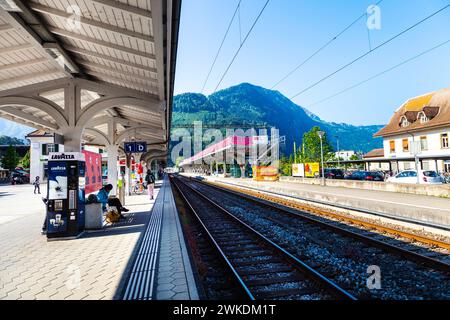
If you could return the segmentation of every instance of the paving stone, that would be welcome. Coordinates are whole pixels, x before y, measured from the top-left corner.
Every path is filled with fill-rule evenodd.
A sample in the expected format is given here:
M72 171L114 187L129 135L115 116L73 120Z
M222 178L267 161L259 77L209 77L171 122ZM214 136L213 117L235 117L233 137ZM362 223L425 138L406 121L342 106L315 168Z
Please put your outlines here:
M178 219L176 210L165 210L163 218L163 228L161 234L161 241L157 272L158 277L156 281L157 285L157 298L166 300L169 299L176 299L175 297L177 293L184 293L189 291L187 286L186 275L186 268L191 266L186 266L185 262L189 263L187 255L183 257L180 241L184 241L183 235L178 233L182 231L181 230L178 225ZM168 192L164 199L165 203L170 203L173 207L173 198ZM189 295L185 296L180 295L178 299L189 299ZM195 284L193 282L193 290L196 291ZM172 290L165 290L170 288Z
M176 278L178 279L173 279L175 280L171 281L172 284L177 285L181 285L186 284L186 280L183 278Z
M177 293L188 292L188 290L187 285L178 285L176 286L171 290Z
M157 286L157 290L159 291L172 290L175 286L176 285L169 283L165 283L167 284L160 284Z
M35 298L40 300L55 299L81 299L89 296L87 292L96 293L95 298L112 298L114 294L124 282L122 278L127 277L122 273L130 271L126 267L139 239L140 233L136 232L127 234L100 236L112 230L103 230L98 233L98 238L94 235L76 240L69 241L47 242L45 237L41 236L39 232L42 222L42 206L41 199L34 199L37 210L29 213L18 205L16 210L20 215L24 211L28 221L25 225L19 219L4 224L0 223L0 299L14 299ZM134 214L133 219L141 228L142 233L145 229L145 224L150 215L148 214L149 204L142 204L148 201L142 197L137 197L129 201L142 205L129 208L138 212ZM80 272L80 292L73 292L66 287L66 282L71 279L71 274L67 272L69 267L78 267ZM91 284L95 284L99 289L95 290Z
M173 278L176 279L186 279L186 276L184 272L174 272L172 275Z
M166 277L162 278L158 277L157 282L158 284L162 284L173 283L175 280L174 279L170 277Z
M190 295L187 293L179 293L175 294L172 298L172 300L188 300L190 299Z
M163 291L157 292L157 299L162 300L168 300L172 298L175 294L173 291L167 290L165 291Z

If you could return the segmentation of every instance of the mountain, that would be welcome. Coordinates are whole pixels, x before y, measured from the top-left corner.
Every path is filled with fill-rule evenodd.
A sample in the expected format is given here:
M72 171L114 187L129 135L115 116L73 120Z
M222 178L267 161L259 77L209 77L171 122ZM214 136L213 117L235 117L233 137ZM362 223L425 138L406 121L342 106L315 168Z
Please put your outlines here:
M305 108L294 103L279 92L270 90L247 83L243 83L218 92L207 97L197 93L187 93L174 96L172 124L173 128L188 126L192 126L194 121L202 121L204 125L216 126L235 127L243 126L248 127L274 126L280 130L280 136L286 136L286 147L285 154L290 154L293 149L293 142L297 141L297 146L301 146L303 133L309 131L313 126L318 126L327 133L328 138L336 149L337 141L338 137L341 150L351 150L367 152L373 149L382 147L382 140L373 138L373 134L383 127L378 125L366 126L357 126L340 123L331 123L324 121Z
M35 130L35 129L26 126L7 120L0 118L0 136L7 136L12 138L16 138L24 141L24 143L26 142L25 137L27 134Z

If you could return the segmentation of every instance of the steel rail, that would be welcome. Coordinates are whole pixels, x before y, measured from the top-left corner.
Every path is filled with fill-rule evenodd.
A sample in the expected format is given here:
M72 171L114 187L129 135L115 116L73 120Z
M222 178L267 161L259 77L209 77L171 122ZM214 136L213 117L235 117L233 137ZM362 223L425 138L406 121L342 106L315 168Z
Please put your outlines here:
M196 218L202 228L206 233L211 242L212 242L222 258L231 271L237 281L240 285L246 296L251 300L257 300L250 291L246 284L227 257L221 248L200 217L197 212L187 198L185 194L181 189L177 183L175 182L173 177L171 177L172 186L174 185L184 202L189 208Z
M338 298L348 300L357 300L357 298L311 267L265 236L238 218L227 210L211 199L207 197L178 178L175 179L201 198L212 205L245 229L251 234L263 241L267 246L277 252L280 257L291 264L295 268L302 272L307 274L311 280L322 285L324 289ZM239 277L244 283L246 282ZM213 242L218 246L217 242Z
M305 220L313 224L319 225L333 231L350 237L355 238L389 252L393 252L401 255L420 263L424 263L430 267L439 269L446 272L450 272L450 264L400 247L353 231L348 230L338 226L298 213L296 213L284 208L276 206L275 204L281 205L292 209L315 213L322 210L307 207L307 211L304 206L296 206L296 204L290 204L288 205L282 200L267 196L264 198L257 195L248 193L241 189L237 191L227 186L220 186L195 179L196 182L222 191L231 194L247 199L258 204L299 219ZM321 215L332 217L338 216L341 220L350 221L356 224L361 223L361 225L363 221L351 218L345 219L340 215L323 211ZM365 227L381 227L375 224L363 222ZM384 231L391 228L382 227L382 230ZM403 232L400 234L406 234L405 238L409 233ZM431 239L434 243L436 240ZM421 239L425 238L417 236ZM381 228L375 228L379 230Z

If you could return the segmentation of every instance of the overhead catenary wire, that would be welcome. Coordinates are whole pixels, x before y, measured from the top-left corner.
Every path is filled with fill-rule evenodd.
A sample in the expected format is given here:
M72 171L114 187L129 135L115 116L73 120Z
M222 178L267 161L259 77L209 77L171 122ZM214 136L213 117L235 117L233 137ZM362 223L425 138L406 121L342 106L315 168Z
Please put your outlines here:
M446 45L450 43L450 39L437 45L418 54L399 63L377 74L355 84L346 88L327 97L311 104L308 106L314 106L320 104L340 95L345 93L366 83L379 77L400 67L425 55Z
M215 93L219 87L236 59L240 52L240 51L246 42L263 13L268 5L270 1L271 0L267 0L264 5L263 7L260 11L257 17L253 23L250 29L241 43L239 47L225 71L222 75L217 85L214 90Z
M290 98L291 100L297 97L315 87L326 80L330 78L336 74L352 65L370 54L375 51L389 43L411 30L445 10L450 7L450 4L447 5L436 11L425 18L416 23L397 34L379 45L360 56L326 76L299 92L294 95Z
M342 30L324 44L320 47L314 52L288 73L271 87L272 90L276 87L306 64L308 62L325 49L330 45L342 35L351 28L364 17L367 17L367 12L365 12L362 14L348 25ZM384 0L380 0L374 5L376 6L380 5Z
M201 93L203 93L207 83L216 63L222 48L228 35L232 25L237 13L239 12L240 14L240 7L242 0L239 0L239 1L233 14L221 43L210 68L202 87ZM240 20L240 16L239 19ZM239 22L240 25L240 21Z

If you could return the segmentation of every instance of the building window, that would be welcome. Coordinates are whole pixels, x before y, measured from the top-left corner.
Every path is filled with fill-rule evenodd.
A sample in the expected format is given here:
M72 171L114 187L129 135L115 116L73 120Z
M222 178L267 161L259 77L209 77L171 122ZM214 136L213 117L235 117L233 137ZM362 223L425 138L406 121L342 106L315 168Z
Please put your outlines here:
M409 122L408 120L404 115L401 119L401 127L408 127L410 123Z
M428 149L427 137L426 136L422 136L421 138L420 136L421 150L423 151L428 150Z
M448 162L444 163L444 171L448 173L450 173L450 163L446 163Z
M57 148L58 149L56 144L48 144L47 147L47 152L48 154L52 152L57 152Z
M441 148L445 149L449 148L449 139L448 134L441 134Z
M429 161L423 161L422 164L422 170L430 170L430 165Z
M420 112L418 117L421 124L424 124L428 122L429 120L429 119L425 114L424 112Z
M390 144L390 151L391 153L395 153L395 142L396 141L392 140L388 143Z
M42 147L42 155L46 156L50 154L48 153L54 152L58 152L59 150L59 145L57 144L43 144Z
M409 141L408 139L404 139L402 140L403 152L409 152Z
M404 165L404 170L410 170L411 168L411 166L409 162L405 162Z

